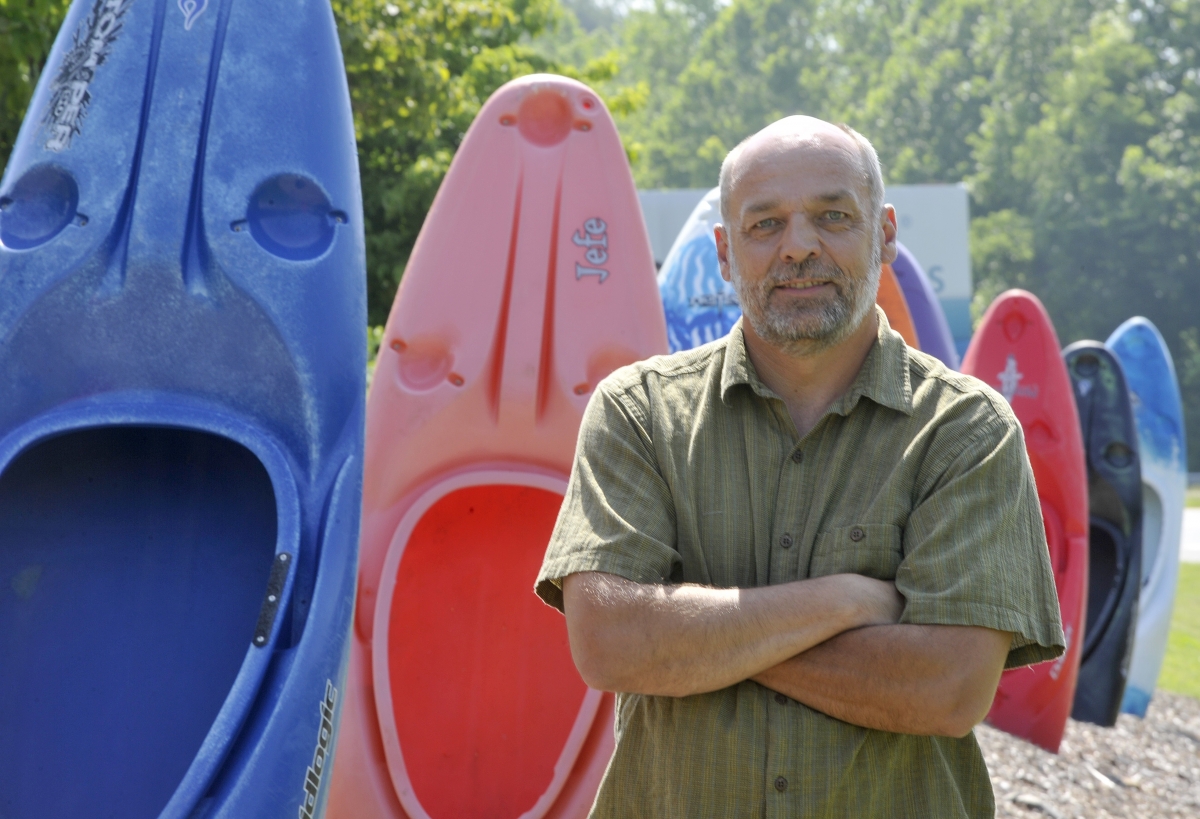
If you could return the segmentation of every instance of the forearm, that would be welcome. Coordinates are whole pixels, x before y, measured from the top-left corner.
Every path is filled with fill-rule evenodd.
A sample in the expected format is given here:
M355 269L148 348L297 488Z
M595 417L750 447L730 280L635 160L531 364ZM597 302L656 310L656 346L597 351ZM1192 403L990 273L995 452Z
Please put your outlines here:
M826 714L859 726L892 732L923 735L963 736L984 717L993 699L1012 635L981 627L904 625L874 626L847 632L752 677L758 682Z
M869 579L843 575L750 589L719 589L690 585L639 584L605 573L585 573L565 578L564 597L572 654L581 673L590 686L606 690L677 696L713 691L742 681L844 631L869 622L884 622L893 615L881 613L867 603L869 594L879 594Z

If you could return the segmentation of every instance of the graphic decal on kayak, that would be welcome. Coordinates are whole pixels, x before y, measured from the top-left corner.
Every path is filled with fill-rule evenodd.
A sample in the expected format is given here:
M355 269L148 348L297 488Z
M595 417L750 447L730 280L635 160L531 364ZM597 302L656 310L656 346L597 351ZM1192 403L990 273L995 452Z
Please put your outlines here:
M1073 626L1067 623L1064 628L1064 651L1054 663L1049 672L1051 679L1057 680L1060 674L1068 653L1071 646L1073 634Z
M586 220L581 230L575 232L572 238L574 244L585 249L584 258L592 266L585 266L576 261L576 278L581 281L584 276L598 276L600 284L604 282L609 275L609 271L598 266L607 263L609 256L607 230L607 225L605 221L597 217Z
M1015 397L1022 397L1037 398L1040 392L1036 385L1021 386L1020 382L1024 377L1023 373L1019 372L1016 357L1011 354L1007 357L1005 369L996 375L1000 384L1000 392L1010 405Z
M59 71L52 84L49 105L43 121L50 135L45 144L47 150L59 152L68 149L74 136L79 134L91 100L89 88L99 66L103 64L122 29L122 20L134 0L97 0L91 12L75 33L71 50L65 55Z
M695 307L741 307L736 294L731 292L729 293L714 293L693 295L689 299L689 305Z
M184 28L189 31L198 17L202 15L207 8L208 4L208 0L178 0L178 6L184 17Z
M312 764L307 768L304 786L304 797L299 810L299 819L313 819L317 804L324 769L332 743L333 721L338 693L331 680L327 680L325 694L320 706L321 720L317 742L314 752Z

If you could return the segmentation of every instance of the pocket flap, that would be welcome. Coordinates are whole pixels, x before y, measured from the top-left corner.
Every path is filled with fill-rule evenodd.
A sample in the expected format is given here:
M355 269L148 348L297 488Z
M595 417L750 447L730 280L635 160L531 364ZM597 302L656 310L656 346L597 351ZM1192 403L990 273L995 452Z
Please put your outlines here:
M825 531L819 534L813 549L808 577L817 577L843 573L854 573L882 580L894 580L898 568L902 560L902 531L899 526L888 524L857 524Z

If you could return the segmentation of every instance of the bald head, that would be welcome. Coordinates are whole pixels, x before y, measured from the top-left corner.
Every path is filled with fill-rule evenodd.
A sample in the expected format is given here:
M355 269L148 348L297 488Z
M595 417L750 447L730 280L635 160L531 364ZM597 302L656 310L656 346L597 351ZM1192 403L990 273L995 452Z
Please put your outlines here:
M720 171L720 205L722 221L728 224L734 215L729 212L731 197L740 179L751 169L769 165L772 161L798 149L809 149L816 153L844 153L853 157L854 165L860 169L859 181L866 193L869 211L873 218L878 218L883 208L884 190L881 169L876 151L867 139L847 125L830 123L813 117L796 115L780 119L745 139L727 154Z

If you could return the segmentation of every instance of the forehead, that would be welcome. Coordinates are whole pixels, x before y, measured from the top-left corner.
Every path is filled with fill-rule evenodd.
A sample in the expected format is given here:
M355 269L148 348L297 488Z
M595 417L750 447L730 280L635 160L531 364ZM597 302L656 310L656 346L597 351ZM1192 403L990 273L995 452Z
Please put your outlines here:
M847 135L842 140L823 135L804 139L776 140L749 146L738 160L730 191L731 218L778 207L798 209L825 204L849 205L864 210L868 207L869 195L863 165L857 146Z

